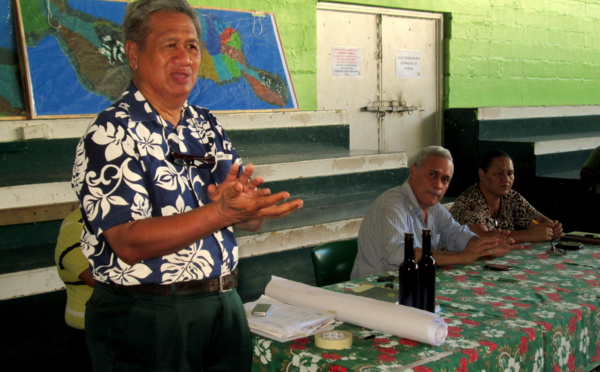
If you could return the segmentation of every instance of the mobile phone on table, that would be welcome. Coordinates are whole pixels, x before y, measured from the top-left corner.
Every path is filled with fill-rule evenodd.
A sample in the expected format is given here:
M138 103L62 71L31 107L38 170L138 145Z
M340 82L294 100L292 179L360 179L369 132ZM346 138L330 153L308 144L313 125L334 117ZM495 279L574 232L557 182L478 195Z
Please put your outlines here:
M513 266L512 266L505 264L489 263L485 265L486 268L494 270L504 271L508 271L513 269Z
M253 316L267 316L269 313L271 308L271 304L263 303L259 303L253 308L252 313Z

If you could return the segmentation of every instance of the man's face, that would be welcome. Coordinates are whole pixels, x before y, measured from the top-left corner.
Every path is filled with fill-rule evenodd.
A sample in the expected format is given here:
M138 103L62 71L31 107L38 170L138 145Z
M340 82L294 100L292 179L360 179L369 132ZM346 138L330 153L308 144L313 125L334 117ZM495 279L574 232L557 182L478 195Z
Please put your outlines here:
M136 86L152 104L172 106L180 106L188 97L196 82L201 56L198 38L194 24L186 14L162 11L154 13L150 16L151 31L146 40L145 46L142 51L132 40L127 42L126 49Z
M420 206L423 211L436 204L441 200L448 188L453 174L453 164L449 159L435 155L429 155L424 164L418 169L414 164L410 169L410 176L409 183L414 194Z
M486 173L481 169L479 169L480 186L483 192L498 197L506 196L510 191L514 182L514 167L511 159L504 157L497 157L492 159L490 166Z

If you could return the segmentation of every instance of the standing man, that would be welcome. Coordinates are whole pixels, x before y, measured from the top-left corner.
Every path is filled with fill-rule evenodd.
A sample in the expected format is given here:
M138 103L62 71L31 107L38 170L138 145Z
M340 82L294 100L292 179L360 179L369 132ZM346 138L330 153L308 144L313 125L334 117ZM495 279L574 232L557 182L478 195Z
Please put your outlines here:
M128 4L123 24L125 49L132 72L132 81L120 100L99 115L85 133L77 148L72 184L81 204L85 228L82 240L82 250L88 258L96 285L86 311L86 335L95 371L249 371L251 366L251 340L241 299L236 291L237 279L238 248L232 226L256 231L266 218L282 217L302 207L301 199L280 203L290 196L286 191L271 195L269 190L258 188L265 182L261 177L251 178L253 166L241 167L241 161L224 130L208 110L187 104L187 98L195 84L200 61L200 26L195 10L184 0L137 0Z
M512 245L512 240L507 238L509 232L498 231L495 236L481 238L470 231L468 227L459 225L440 202L448 188L453 174L453 161L449 150L439 146L431 146L423 149L417 156L414 164L410 168L409 179L402 185L388 190L378 197L368 210L361 224L358 236L358 252L351 276L355 278L381 273L392 270L397 270L404 258L404 232L410 232L414 234L415 247L422 247L421 229L430 228L432 235L432 253L438 265L463 264L471 263L481 257L492 256L501 257L519 246ZM415 261L420 258L422 248L415 248Z

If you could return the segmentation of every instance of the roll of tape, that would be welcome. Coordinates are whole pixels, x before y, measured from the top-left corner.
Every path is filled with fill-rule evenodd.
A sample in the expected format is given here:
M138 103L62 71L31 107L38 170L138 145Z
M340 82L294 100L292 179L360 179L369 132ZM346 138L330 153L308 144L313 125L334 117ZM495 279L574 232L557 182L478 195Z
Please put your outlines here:
M323 349L338 350L352 347L352 333L345 331L341 331L331 330L329 331L322 331L315 334L315 342L316 346Z

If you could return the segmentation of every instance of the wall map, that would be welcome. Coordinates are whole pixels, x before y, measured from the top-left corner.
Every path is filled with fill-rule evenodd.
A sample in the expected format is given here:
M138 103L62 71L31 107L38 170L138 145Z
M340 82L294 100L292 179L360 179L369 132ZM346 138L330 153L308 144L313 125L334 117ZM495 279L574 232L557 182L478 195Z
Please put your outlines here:
M29 88L25 94L30 104L30 116L66 116L95 115L118 99L130 80L130 71L125 57L121 34L121 25L127 3L119 1L79 0L17 0L18 24L24 69ZM214 111L265 110L282 110L299 109L281 45L274 15L269 13L207 8L197 8L202 27L203 55L197 83L189 98L190 103L209 108Z

